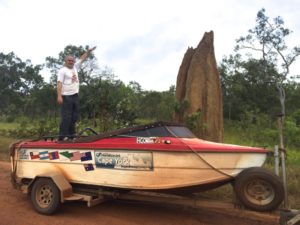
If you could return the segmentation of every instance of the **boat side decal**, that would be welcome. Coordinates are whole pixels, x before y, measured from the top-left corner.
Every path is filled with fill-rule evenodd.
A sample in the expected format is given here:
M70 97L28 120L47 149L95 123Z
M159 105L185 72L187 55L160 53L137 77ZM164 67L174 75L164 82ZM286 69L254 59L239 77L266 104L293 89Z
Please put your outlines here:
M20 149L18 153L18 157L20 161L24 161L47 162L81 164L85 171L92 171L96 168L114 169L125 170L135 170L146 171L153 170L153 157L152 152L135 152L124 150L113 151L107 150L79 150L39 149Z
M85 171L90 171L94 170L94 168L93 164L84 164Z
M27 153L25 149L21 149L19 152L19 159L28 160L29 159L29 155Z
M53 161L60 162L60 161L64 162L68 161L73 162L84 162L88 163L93 160L93 155L91 151L89 150L85 150L81 151L77 150L70 150L66 151L62 150L55 150L35 149L20 149L19 154L19 160L28 160L37 161L41 160L46 161Z
M136 139L136 143L139 144L147 144L160 143L161 141L159 137L137 137Z
M97 168L117 169L126 170L153 170L153 157L151 152L143 152L121 151L103 151L99 150L95 151L95 163Z
M58 151L55 151L47 153L49 154L49 159L52 160L59 159L59 155Z
M41 151L40 150L39 155L40 160L44 160L49 159L49 157L48 153L49 155L48 151Z
M63 151L65 152L60 152L60 156L61 155L69 159L72 157L73 157L73 153L71 153L68 151Z
M30 152L30 158L31 160L35 159L39 159L39 152L37 151L33 151L35 152Z

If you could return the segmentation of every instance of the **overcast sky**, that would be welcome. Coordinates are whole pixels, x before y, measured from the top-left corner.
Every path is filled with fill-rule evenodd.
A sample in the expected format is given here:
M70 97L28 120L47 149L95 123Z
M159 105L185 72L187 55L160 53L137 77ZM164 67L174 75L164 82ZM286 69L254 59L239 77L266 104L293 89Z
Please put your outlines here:
M247 35L247 31L256 25L255 21L257 12L262 8L266 8L266 15L273 19L280 15L284 20L285 26L293 31L288 42L289 47L300 46L300 0L158 0L86 0L82 1L72 0L0 0L0 19L1 23L0 52L8 53L13 52L24 61L29 58L34 65L44 63L47 56L58 57L58 53L62 51L68 45L84 45L97 46L95 53L100 67L108 66L113 69L114 74L127 85L129 81L138 81L144 90L155 90L159 91L168 90L171 85L175 85L180 64L188 47L196 47L202 38L204 33L213 30L215 37L214 44L217 63L220 62L223 56L233 53L236 38ZM300 69L300 57L294 67ZM50 78L43 73L47 82Z

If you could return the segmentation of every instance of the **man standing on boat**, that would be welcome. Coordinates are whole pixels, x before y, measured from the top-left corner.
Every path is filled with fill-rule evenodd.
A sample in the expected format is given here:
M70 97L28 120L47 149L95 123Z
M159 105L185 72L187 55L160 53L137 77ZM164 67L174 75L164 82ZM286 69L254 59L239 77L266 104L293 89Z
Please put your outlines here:
M59 140L63 140L66 137L73 137L76 133L75 128L76 122L78 118L79 112L79 98L78 94L79 90L79 86L78 69L80 69L82 63L96 47L92 47L94 48L89 49L80 57L79 61L75 62L75 57L70 55L66 56L64 66L59 70L57 78L57 100L58 104L62 105L61 108L61 121L59 129Z

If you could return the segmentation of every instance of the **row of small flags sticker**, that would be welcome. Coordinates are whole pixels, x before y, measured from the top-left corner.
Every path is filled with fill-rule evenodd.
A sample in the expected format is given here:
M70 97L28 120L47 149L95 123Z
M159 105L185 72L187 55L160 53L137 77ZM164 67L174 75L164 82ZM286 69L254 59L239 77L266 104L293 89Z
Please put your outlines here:
M58 159L60 158L59 154L71 160L72 161L80 160L81 161L87 161L92 160L92 156L91 152L87 152L81 153L79 151L73 152L64 151L59 153L58 151L51 152L45 151L42 151L38 152L30 152L30 158L32 159L49 160L53 160Z
M37 152L30 152L30 157L33 161L34 159L47 160L53 160L60 159L60 155L61 155L67 158L71 161L81 160L82 162L92 160L92 154L91 152L87 152L81 153L79 151L73 152L66 151L62 152L55 151L51 152L45 151L41 151ZM84 167L86 171L89 171L94 170L93 164L84 164Z

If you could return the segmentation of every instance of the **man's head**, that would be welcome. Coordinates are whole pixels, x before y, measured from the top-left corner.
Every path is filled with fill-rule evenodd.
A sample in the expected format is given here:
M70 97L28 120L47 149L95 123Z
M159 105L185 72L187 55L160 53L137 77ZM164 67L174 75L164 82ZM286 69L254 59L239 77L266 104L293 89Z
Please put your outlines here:
M74 65L75 61L75 60L74 56L70 55L69 55L65 57L65 66L69 68L70 69L72 69Z

